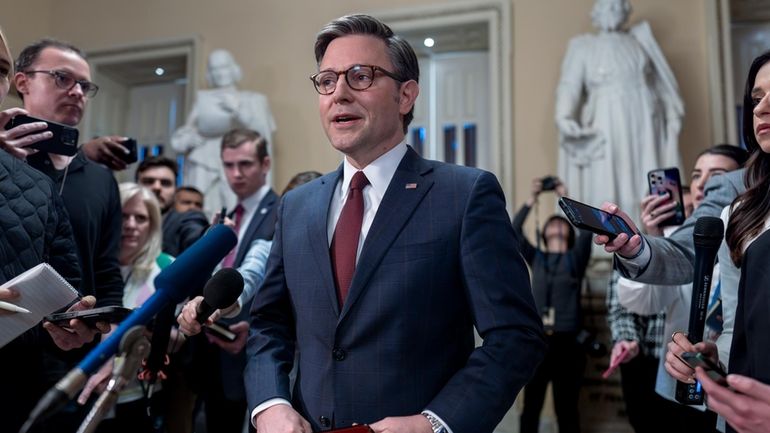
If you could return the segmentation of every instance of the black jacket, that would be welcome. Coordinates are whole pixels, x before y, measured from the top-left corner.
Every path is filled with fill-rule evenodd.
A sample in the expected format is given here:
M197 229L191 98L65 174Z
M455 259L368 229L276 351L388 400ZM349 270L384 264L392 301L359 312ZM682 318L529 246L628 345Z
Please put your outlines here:
M202 212L194 211L189 211L180 213L172 209L164 215L162 224L163 240L162 251L172 256L177 257L191 245L202 237L209 225L207 218Z
M95 163L88 161L80 151L65 170L56 170L46 153L40 152L27 158L29 165L44 173L53 180L57 192L61 190L61 195L69 215L77 245L77 251L82 267L82 279L81 290L84 294L97 296L97 306L122 305L123 285L118 259L122 224L122 211L117 184L111 172Z
M48 262L76 288L80 286L80 268L71 226L62 202L50 180L43 174L29 167L25 162L0 150L0 283L4 283L19 274L43 262ZM0 349L0 371L5 372L0 394L0 405L3 409L3 431L17 431L36 402L48 385L44 372L50 355L62 352L54 346L47 332L39 325Z

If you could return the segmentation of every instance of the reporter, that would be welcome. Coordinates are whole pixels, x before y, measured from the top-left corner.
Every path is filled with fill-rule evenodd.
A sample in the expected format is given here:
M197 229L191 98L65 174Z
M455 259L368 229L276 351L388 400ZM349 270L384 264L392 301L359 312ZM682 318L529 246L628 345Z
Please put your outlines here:
M173 258L161 252L162 239L160 205L154 194L149 190L130 181L119 185L120 196L123 217L119 258L121 273L125 282L123 297L123 306L130 308L138 308L155 292L154 280L164 267L172 262ZM150 401L145 388L135 379L121 391L118 399L115 418L103 421L98 431L108 432L152 431L158 413L154 410L152 417L147 414ZM94 389L102 392L112 374L112 362L108 362L102 369L91 378L78 399L81 404L85 403ZM184 341L183 336L172 328L169 346L171 351L178 349Z
M693 371L676 357L686 350L705 351L714 362L728 360L729 372L747 376L766 384L770 384L770 352L766 349L770 343L770 337L766 331L770 325L770 316L766 307L770 301L766 288L766 260L770 252L770 236L768 232L770 215L770 104L770 50L755 59L750 68L744 94L743 138L749 150L753 152L747 164L745 180L746 191L735 199L732 205L723 210L722 217L726 224L726 236L718 254L721 270L721 287L723 306L724 329L715 346L701 343L693 346L684 338L677 338L669 344L666 366L667 371L675 377L692 378ZM734 426L728 425L727 431L736 431Z
M534 179L532 183L532 195L516 214L512 223L520 251L532 270L532 288L536 306L543 320L548 348L544 359L537 369L533 378L525 387L524 406L521 417L521 433L537 432L548 382L553 384L555 406L560 432L579 432L579 416L577 406L580 387L586 362L584 349L578 341L578 334L581 330L582 316L580 297L582 280L591 254L591 232L581 230L577 236L567 219L557 215L550 216L543 225L541 234L537 234L536 246L529 242L523 231L523 224L544 189L553 190L559 198L567 194L566 188L560 180L552 177ZM563 359L571 359L567 365L563 363Z

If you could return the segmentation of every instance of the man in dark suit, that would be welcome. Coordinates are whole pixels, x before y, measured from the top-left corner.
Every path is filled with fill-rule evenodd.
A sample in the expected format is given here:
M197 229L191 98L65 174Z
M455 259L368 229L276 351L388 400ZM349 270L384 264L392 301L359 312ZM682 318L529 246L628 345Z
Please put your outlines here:
M543 357L544 345L541 321L534 307L527 269L517 249L500 186L492 173L422 159L404 141L418 92L418 62L410 45L373 17L352 14L329 23L318 35L315 52L320 72L311 76L319 95L320 120L333 147L346 155L340 169L290 192L283 198L264 283L254 297L245 381L253 423L259 433L320 431L367 422L375 432L422 432L483 433L493 431ZM298 368L294 392L290 391L289 371ZM474 326L484 342L474 349Z
M222 262L223 267L239 267L253 241L259 239L272 240L275 227L278 196L265 181L270 168L270 159L267 149L267 142L258 132L247 129L234 129L225 134L222 139L221 156L226 178L238 201L229 216L235 223L235 229L238 236L238 244ZM195 362L202 361L198 370L204 381L202 394L205 400L207 428L209 432L242 432L246 410L246 398L243 380L243 375L246 359L244 348L248 332L247 318L250 306L245 306L238 315L225 321L237 336L235 342L229 342L211 335L204 335L210 344L206 355Z

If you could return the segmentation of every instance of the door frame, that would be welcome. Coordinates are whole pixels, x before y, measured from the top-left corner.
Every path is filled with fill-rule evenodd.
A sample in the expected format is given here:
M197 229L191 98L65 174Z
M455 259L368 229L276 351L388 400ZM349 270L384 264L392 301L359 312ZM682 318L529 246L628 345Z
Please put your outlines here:
M201 44L200 37L196 36L183 37L116 46L104 49L87 51L87 55L89 63L93 72L98 72L99 67L111 64L153 59L181 55L186 58L186 76L184 114L185 119L191 108L197 86L198 72L198 56ZM83 124L82 137L88 137L93 136L92 119L90 109L86 114Z
M489 32L490 134L490 141L492 161L489 168L500 180L504 191L507 197L513 197L514 173L514 145L512 141L513 116L512 99L512 50L511 5L509 0L473 0L466 2L419 6L393 9L373 12L372 15L387 23L396 33L430 27L450 27L464 24L481 22L487 24Z

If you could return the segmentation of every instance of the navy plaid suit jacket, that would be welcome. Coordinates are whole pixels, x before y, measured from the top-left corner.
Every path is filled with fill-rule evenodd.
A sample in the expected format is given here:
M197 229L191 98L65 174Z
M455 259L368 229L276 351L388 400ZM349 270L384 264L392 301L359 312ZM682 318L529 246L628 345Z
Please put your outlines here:
M347 300L341 310L336 297L327 236L327 214L342 168L288 193L281 204L265 282L257 292L253 303L245 380L250 411L265 400L278 397L289 400L317 431L359 423L371 423L388 416L415 415L426 409L433 411L456 433L491 433L543 358L545 348L540 319L534 307L527 269L518 251L501 188L493 175L484 171L422 159L410 148L401 162L378 209L362 249ZM299 373L292 393L289 383L289 372L295 362ZM474 325L484 340L482 347L474 348Z

